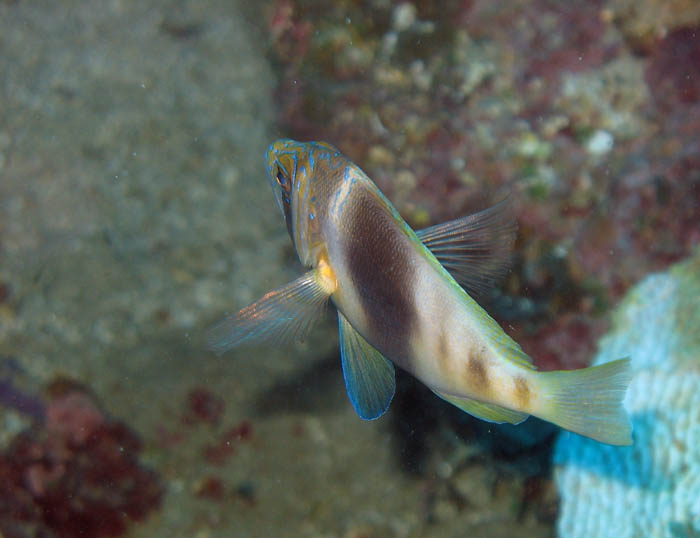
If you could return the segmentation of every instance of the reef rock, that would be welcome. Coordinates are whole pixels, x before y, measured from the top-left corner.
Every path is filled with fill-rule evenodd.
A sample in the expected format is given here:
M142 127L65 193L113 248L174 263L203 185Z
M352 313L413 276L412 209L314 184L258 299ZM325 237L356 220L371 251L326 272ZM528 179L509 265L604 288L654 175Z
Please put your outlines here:
M561 499L557 534L563 538L603 537L626 538L640 537L688 538L700 536L700 249L693 258L675 266L666 273L651 275L629 292L616 311L611 332L602 339L594 364L601 364L627 355L631 358L634 375L624 402L633 424L633 445L628 447L609 446L566 432L558 438L554 452L555 478Z

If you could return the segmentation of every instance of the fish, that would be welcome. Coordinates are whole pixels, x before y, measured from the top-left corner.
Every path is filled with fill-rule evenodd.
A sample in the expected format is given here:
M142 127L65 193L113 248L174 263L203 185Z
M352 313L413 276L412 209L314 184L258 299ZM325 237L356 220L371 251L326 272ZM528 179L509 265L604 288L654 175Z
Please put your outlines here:
M350 402L361 419L375 420L385 414L395 393L395 365L413 375L441 398L473 416L489 422L519 424L532 415L576 433L614 446L632 444L631 425L622 403L631 378L629 358L623 358L598 366L566 371L539 371L525 352L475 300L505 273L517 229L508 197L480 212L414 232L372 180L355 164L329 143L283 139L271 143L266 153L268 179L300 262L310 270L295 280L276 289L213 326L206 335L209 348L220 354L242 344L285 343L306 337L331 302L337 310L342 371Z

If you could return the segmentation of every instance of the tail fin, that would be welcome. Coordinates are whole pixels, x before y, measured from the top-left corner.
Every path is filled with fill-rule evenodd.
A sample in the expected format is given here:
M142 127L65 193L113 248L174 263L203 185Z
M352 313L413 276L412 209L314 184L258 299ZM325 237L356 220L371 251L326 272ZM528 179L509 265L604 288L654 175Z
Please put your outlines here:
M630 364L629 359L621 359L598 366L570 371L540 372L542 384L542 407L536 415L566 429L602 442L614 445L632 445L630 421L622 405L622 401L631 379Z

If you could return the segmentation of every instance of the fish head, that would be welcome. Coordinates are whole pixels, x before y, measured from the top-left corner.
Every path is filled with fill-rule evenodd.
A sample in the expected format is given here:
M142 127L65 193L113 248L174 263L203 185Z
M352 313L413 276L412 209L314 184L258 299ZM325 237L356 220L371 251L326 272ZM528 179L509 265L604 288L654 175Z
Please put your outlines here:
M328 190L333 174L329 174L333 162L346 160L338 150L330 144L319 142L299 142L289 139L280 139L270 144L266 156L268 178L278 205L285 219L288 231L302 263L306 265L313 265L322 241L320 234L320 222Z
M266 155L268 178L276 200L285 220L290 235L294 240L292 221L292 189L296 176L298 160L297 152L287 149L294 141L287 139L283 139L274 142L269 146Z

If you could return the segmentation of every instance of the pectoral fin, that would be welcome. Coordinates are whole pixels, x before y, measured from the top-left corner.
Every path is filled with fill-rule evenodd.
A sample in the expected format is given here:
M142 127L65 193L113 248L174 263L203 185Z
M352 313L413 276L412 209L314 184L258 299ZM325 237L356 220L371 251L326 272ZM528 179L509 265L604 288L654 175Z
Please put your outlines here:
M393 364L368 343L350 324L340 311L338 312L342 366L347 392L353 406L360 417L366 420L373 420L383 415L392 400L395 390L395 373Z
M208 330L207 335L208 347L218 353L222 353L240 344L267 341L283 342L302 338L306 335L323 313L325 304L330 295L328 286L323 280L323 275L316 269L281 287L266 294L259 300L223 320Z
M494 423L504 423L519 424L528 418L528 414L512 410L493 404L481 402L477 400L461 397L457 397L434 391L436 395L464 411L477 418Z
M426 247L435 255L438 260L468 292L484 292L507 272L510 258L510 254L517 230L517 225L515 221L509 199L507 198L493 206L478 213L443 223L418 231L417 235Z

